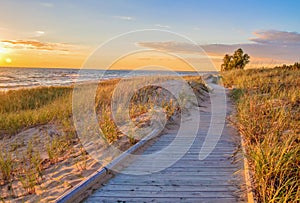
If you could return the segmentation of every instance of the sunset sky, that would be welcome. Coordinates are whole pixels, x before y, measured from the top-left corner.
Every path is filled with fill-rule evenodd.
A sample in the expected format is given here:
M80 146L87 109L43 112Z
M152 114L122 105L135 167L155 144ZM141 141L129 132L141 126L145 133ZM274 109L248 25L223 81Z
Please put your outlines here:
M271 66L275 64L292 63L300 60L300 1L295 0L281 1L270 0L266 1L243 1L189 0L185 1L173 0L71 0L7 0L0 3L1 10L0 15L0 66L11 67L41 67L80 68L100 44L124 33L136 30L151 29L158 29L165 30L182 35L196 43L205 50L218 68L225 53L231 53L236 49L240 47L252 57L249 67ZM179 66L177 61L167 57L159 52L183 55L196 61L199 66L206 66L198 56L194 44L189 41L177 41L176 37L172 38L158 36L154 37L150 33L144 32L147 36L135 39L134 43L137 48L151 50L139 54L135 57L129 57L120 62L114 63L116 69L128 69L138 66L146 65L150 60L159 61L165 65L176 66L175 69L185 70L184 66ZM125 44L115 45L106 52L107 61L111 55L116 55ZM96 66L101 67L106 63L98 62Z

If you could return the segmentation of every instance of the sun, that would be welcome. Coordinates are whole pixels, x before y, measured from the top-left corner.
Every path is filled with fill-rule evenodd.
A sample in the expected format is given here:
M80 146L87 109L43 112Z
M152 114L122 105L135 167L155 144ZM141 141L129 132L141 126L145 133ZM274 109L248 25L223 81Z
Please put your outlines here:
M6 64L10 64L12 63L12 59L6 55L9 53L9 50L6 48L2 46L1 45L0 43L0 60L4 60L2 61L6 63Z

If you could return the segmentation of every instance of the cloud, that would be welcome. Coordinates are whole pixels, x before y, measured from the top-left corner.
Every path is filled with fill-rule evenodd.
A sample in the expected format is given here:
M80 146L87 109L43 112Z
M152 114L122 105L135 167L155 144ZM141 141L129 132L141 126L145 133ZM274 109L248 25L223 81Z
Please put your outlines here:
M285 61L285 63L292 63L299 60L300 47L300 43L298 41L298 33L281 32L277 31L275 35L269 34L259 34L260 38L256 38L255 40L250 40L255 43L231 44L214 44L200 45L198 46L194 44L171 41L165 42L138 42L137 45L143 47L165 52L187 54L196 54L203 55L203 48L207 54L216 58L221 57L227 53L233 53L235 49L241 48L247 53L251 56L252 61L255 61L257 59L262 59L270 61Z
M40 37L44 35L46 33L43 31L35 31L34 36L36 37Z
M54 4L52 3L47 2L43 2L39 4L41 5L41 6L49 8L53 8L54 6Z
M300 45L300 33L294 32L281 31L273 30L270 30L266 31L258 31L254 32L254 35L256 35L256 38L253 38L249 40L260 44L268 44L287 45Z
M228 45L222 44L215 44L205 45L201 46L208 52L220 53L232 53L235 49L239 48L243 48L245 52L249 53L249 55L255 57L256 59L261 58L272 60L291 62L299 61L300 45L300 33L274 30L270 30L266 31L257 31L253 34L257 36L248 40L255 43L233 44Z
M130 16L112 16L115 18L123 20L131 21L135 19L136 18L134 18Z
M73 45L68 44L64 43L57 43L43 42L35 40L2 40L1 42L5 48L17 49L26 50L30 49L31 50L35 50L54 51L64 51L66 52L73 48Z
M169 29L172 27L168 25L156 24L155 25L155 26L160 28Z
M299 60L299 56L298 54L300 51L300 46L296 46L292 45L290 46L286 45L284 46L276 44L260 43L253 43L255 44L247 43L243 44L219 44L203 45L202 47L206 52L219 54L221 55L227 53L233 53L235 49L241 48L253 58L263 58L271 60L285 61L294 62Z

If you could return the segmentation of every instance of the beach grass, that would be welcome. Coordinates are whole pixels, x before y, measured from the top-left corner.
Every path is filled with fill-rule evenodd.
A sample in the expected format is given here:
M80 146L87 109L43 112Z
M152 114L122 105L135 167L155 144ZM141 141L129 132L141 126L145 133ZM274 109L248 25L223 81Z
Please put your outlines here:
M12 91L4 92L0 93L0 131L2 135L11 135L15 134L21 130L28 127L38 125L45 124L56 119L62 120L66 118L71 115L71 96L72 88L68 87L41 87L43 88L24 89Z
M75 157L74 166L80 171L84 171L88 164L87 153L80 144L73 122L72 113L72 101L73 87L41 87L37 88L16 90L0 93L0 136L2 143L0 153L0 188L2 192L0 199L5 200L11 200L15 198L31 195L36 195L38 186L42 184L45 178L45 172L50 168L71 157ZM177 103L172 96L167 96L168 93L161 88L151 86L147 86L134 93L134 95L130 103L130 116L137 126L139 123L134 118L149 111L156 105L160 105L169 119L180 110ZM99 125L109 143L117 143L122 134L116 126L112 117L111 108L111 100L114 90L120 79L115 79L107 81L100 82L97 89L95 100L95 109L98 117ZM196 93L203 96L202 91L208 91L200 77L186 77L186 79ZM11 141L17 138L19 134L35 128L40 130L27 142L19 142ZM128 142L128 146L134 145L137 141L129 135ZM13 189L21 185L23 188L22 192L17 193ZM161 83L172 78L159 79ZM123 91L128 91L133 87L127 86ZM53 130L51 126L56 126ZM26 150L19 151L21 148ZM42 126L46 126L43 128L38 128ZM141 77L141 81L145 80Z
M300 99L300 69L293 70L282 67L278 67L274 69L262 69L240 70L225 72L221 73L224 86L232 88L231 94L236 104L237 113L236 117L237 119L236 124L245 140L246 155L251 165L251 173L253 180L254 191L258 202L300 202Z

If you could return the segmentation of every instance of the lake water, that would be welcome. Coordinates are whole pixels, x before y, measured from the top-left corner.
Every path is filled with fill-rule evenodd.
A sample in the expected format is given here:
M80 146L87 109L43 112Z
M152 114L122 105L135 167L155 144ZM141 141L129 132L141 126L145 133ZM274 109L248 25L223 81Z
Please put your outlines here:
M144 76L156 74L175 75L171 72L159 71L135 71L135 72L123 70L86 70L79 72L79 69L68 69L46 68L5 68L1 67L0 70L0 91L5 91L15 89L35 87L42 86L57 86L70 85L76 82L90 82L115 78L120 78L136 76ZM189 75L194 75L198 73L194 72L177 72L180 76ZM98 77L101 76L101 79Z

